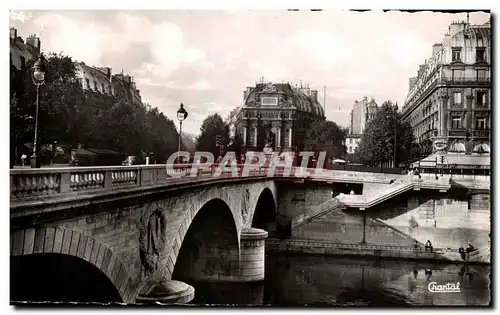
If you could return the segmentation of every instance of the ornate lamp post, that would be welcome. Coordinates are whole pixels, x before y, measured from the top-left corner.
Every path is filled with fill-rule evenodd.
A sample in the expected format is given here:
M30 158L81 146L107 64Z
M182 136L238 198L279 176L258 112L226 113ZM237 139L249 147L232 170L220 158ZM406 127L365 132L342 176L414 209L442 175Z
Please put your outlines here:
M182 122L187 118L188 114L188 113L184 108L184 106L181 102L179 110L177 112L177 117L180 123L180 129L178 143L178 150L180 153L181 149L181 145L182 129Z
M39 103L39 92L40 86L44 84L45 80L46 64L45 58L42 53L39 58L35 64L34 63L33 69L32 78L37 90L36 104L35 115L34 140L33 145L33 153L30 160L31 164L31 168L40 168L40 161L37 155L37 143L38 125Z

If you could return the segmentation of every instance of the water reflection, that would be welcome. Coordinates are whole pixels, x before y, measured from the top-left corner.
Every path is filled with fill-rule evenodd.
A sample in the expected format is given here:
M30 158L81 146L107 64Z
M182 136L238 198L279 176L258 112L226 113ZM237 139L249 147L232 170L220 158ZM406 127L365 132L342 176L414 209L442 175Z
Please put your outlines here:
M384 306L397 305L401 306L420 305L488 305L490 301L489 280L490 266L457 265L453 264L446 265L418 262L382 260L355 259L315 256L290 256L273 254L266 256L266 279L264 283L242 284L194 284L196 292L195 304L222 304L291 306L314 305L359 305ZM460 292L429 292L429 282L435 282L439 285L460 282Z

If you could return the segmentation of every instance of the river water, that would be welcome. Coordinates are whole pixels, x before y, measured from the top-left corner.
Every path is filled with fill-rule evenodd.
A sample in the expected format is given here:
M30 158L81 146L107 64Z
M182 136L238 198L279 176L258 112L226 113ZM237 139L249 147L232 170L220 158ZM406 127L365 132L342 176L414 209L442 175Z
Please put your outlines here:
M311 255L302 256L272 253L266 255L266 274L265 281L258 283L236 284L208 283L190 283L195 287L196 296L192 304L254 305L289 306L409 306L413 305L428 306L487 306L490 302L490 266L481 266L458 264L443 264L414 261L388 260L376 260L362 257L350 258ZM459 283L459 292L431 292L428 284L432 282L442 285Z

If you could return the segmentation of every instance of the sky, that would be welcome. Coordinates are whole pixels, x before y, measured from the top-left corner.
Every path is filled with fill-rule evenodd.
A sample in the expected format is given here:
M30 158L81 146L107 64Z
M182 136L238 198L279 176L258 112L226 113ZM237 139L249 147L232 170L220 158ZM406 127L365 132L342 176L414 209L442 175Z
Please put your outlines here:
M318 91L318 100L323 104L324 97L323 90L326 85L326 118L347 127L353 102L364 97L373 98L379 104L387 100L403 104L408 90L408 78L415 76L419 65L431 56L433 44L441 41L451 21L467 19L465 13L420 12L416 13L371 11L359 12L333 9L319 12L305 11L264 10L128 11L10 11L10 25L18 29L18 35L25 38L33 33L40 37L44 53L61 52L89 65L111 67L114 73L124 72L133 76L143 100L174 120L181 101L190 115L183 124L183 132L198 134L203 119L214 112L226 117L231 110L242 104L244 90L264 78L265 82L307 84ZM489 13L473 12L469 17L471 24L484 24L489 18Z

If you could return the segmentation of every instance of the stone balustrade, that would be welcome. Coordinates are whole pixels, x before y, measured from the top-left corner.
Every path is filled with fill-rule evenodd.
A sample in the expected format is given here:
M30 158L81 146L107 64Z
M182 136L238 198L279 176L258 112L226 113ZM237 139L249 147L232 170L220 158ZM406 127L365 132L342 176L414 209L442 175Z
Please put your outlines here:
M178 164L169 166L156 164L155 165L119 166L50 168L30 169L11 169L10 174L11 200L23 200L31 198L41 198L72 193L96 193L109 190L144 186L165 185L178 182L189 182L197 179L217 179L212 175L217 174L218 179L226 179L234 177L231 167L226 167L222 172L218 169L219 165L215 164L209 167L192 164ZM373 174L367 179L364 173L323 170L324 169L304 169L293 167L290 174L286 176L277 168L277 173L269 174L269 167L263 166L249 169L248 176L253 177L271 176L276 177L297 177L326 181L333 179L343 178L360 181L370 181L376 178L383 182L396 178L398 181L406 179L397 175L385 174ZM434 189L449 189L449 179L437 180L426 179L414 183L415 187ZM244 165L236 165L238 177L242 177Z
M186 181L188 177L193 176L192 172L193 164L183 164L173 165L168 168L164 164L160 165L120 166L88 167L47 168L33 169L11 169L10 174L11 200L39 198L76 192L96 192L124 188L167 184L171 182ZM218 164L210 167L198 169L194 174L195 178L211 177L216 171ZM262 167L249 170L249 176L267 176L267 168ZM220 174L222 178L231 178L232 172L224 171ZM243 165L237 165L238 176L241 176Z

